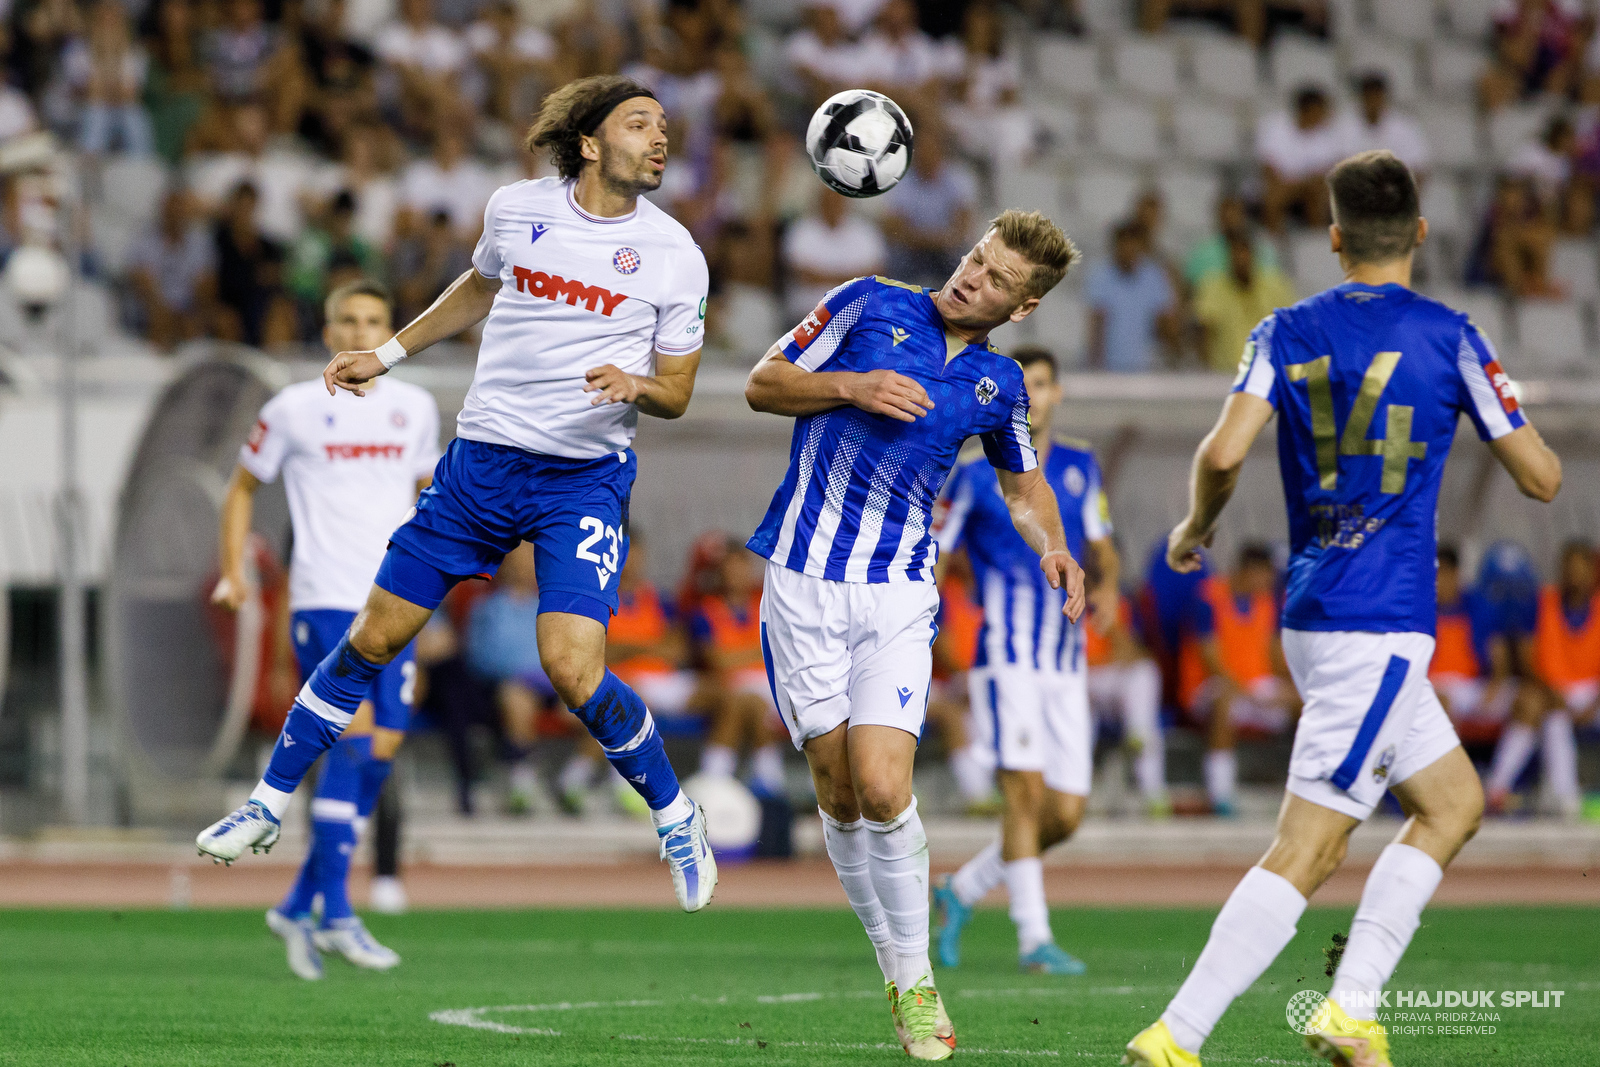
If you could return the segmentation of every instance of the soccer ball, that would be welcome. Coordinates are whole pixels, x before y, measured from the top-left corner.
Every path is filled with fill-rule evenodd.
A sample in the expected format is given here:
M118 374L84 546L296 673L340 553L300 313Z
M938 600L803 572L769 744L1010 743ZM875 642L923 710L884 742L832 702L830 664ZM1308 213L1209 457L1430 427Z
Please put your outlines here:
M810 120L805 141L811 164L826 185L847 197L862 198L878 195L894 187L908 170L912 155L913 132L909 121L896 102L879 93L862 89L849 89L832 96L819 107Z

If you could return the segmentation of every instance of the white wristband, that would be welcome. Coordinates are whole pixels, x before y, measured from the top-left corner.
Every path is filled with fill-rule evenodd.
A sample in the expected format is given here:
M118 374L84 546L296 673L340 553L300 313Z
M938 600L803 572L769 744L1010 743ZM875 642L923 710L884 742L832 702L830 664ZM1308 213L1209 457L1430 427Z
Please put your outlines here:
M408 354L405 348L395 336L375 350L375 354L386 369L391 369L405 358Z

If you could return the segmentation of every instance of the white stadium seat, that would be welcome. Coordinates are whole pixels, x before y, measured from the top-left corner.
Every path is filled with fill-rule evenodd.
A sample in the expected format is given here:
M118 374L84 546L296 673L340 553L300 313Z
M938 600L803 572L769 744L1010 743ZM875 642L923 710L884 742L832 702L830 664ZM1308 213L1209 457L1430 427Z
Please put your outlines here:
M1420 206L1423 216L1429 221L1430 233L1441 236L1458 237L1470 232L1476 222L1465 212L1459 184L1448 176L1436 174L1428 179L1423 187Z
M1220 191L1220 178L1214 170L1176 167L1161 167L1156 176L1156 185L1160 192L1164 203L1167 223L1172 229L1182 231L1210 231L1214 225L1215 207Z
M1576 301L1589 302L1600 298L1600 267L1594 242L1590 240L1564 239L1557 242L1553 250L1550 273L1566 287L1570 297Z
M1151 106L1130 100L1102 99L1095 112L1096 143L1101 151L1115 158L1131 162L1150 163L1156 162L1166 154L1158 116Z
M1231 38L1206 36L1196 39L1191 49L1191 67L1195 84L1222 98L1237 101L1249 101L1255 98L1259 89L1256 51L1244 41Z
M1431 104L1421 108L1417 116L1430 149L1433 169L1465 169L1478 167L1483 154L1477 116L1471 108Z
M1094 44L1079 39L1057 34L1042 36L1037 43L1035 57L1037 78L1041 87L1047 90L1072 96L1095 96L1101 91L1098 50Z
M1352 76L1359 76L1369 71L1378 70L1387 75L1391 100L1403 104L1416 100L1418 93L1417 63L1415 46L1409 42L1363 37L1352 42L1348 54L1348 69Z
M1475 99L1477 83L1486 65L1486 54L1480 46L1442 40L1427 42L1426 49L1429 87L1432 97L1441 101L1451 101L1465 104Z
M1126 217L1143 184L1138 174L1129 169L1106 165L1096 165L1080 168L1075 181L1077 215L1085 225L1099 231Z
M1044 132L1050 153L1057 156L1067 156L1076 150L1082 137L1082 114L1076 105L1049 103L1032 103L1028 109Z
M1038 308L1021 323L1023 337L1030 341L1050 348L1067 368L1082 365L1087 333L1087 317L1083 302L1075 292L1057 290L1040 302Z
M1505 303L1498 294L1490 290L1470 290L1441 288L1430 291L1429 295L1451 307L1467 314L1472 323L1487 336L1493 347L1500 353L1505 353L1511 340Z
M1591 363L1586 353L1587 341L1580 306L1574 302L1535 301L1522 303L1517 309L1517 318L1520 362L1527 374L1568 375L1583 371Z
M1175 42L1168 38L1146 35L1138 35L1122 39L1112 45L1110 53L1114 77L1121 88L1143 95L1169 98L1179 95L1179 57Z
M1523 142L1539 137L1548 118L1551 109L1538 103L1503 108L1493 114L1488 121L1488 146L1496 161L1504 163Z
M1490 28L1493 15L1498 7L1502 6L1502 0L1448 0L1444 5L1444 14L1452 29L1457 36L1474 40L1479 40L1486 36Z
M1344 277L1338 258L1330 250L1330 239L1326 231L1314 231L1292 235L1289 242L1289 263L1300 294L1309 295L1343 283Z
M100 177L101 199L104 204L133 223L146 224L154 220L158 212L161 198L167 187L169 179L165 166L156 159L124 156L115 156L107 160Z
M1001 207L1025 210L1037 210L1052 218L1062 213L1060 173L1053 166L1039 165L1031 167L1000 166L996 175L996 198Z
M1427 41L1437 33L1437 6L1434 0L1380 0L1372 5L1373 20L1377 31L1387 37L1411 41Z
M1280 35L1269 51L1269 65L1273 85L1282 93L1288 93L1305 84L1318 85L1331 92L1336 91L1342 82L1334 49L1299 37Z
M1235 104L1216 104L1201 100L1181 99L1174 104L1173 123L1175 143L1179 155L1199 162L1221 164L1237 163L1244 152L1241 143L1241 128Z

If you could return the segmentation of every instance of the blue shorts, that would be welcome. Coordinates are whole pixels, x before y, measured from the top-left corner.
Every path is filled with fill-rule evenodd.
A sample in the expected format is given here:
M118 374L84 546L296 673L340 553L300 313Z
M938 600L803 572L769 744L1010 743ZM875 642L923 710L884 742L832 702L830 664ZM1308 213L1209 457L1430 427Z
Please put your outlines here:
M540 612L565 612L589 616L606 625L618 606L617 577L626 558L629 500L638 465L632 449L594 459L572 459L537 454L506 446L457 438L451 442L437 467L432 485L420 495L414 516L391 535L391 550L378 574L378 585L422 607L435 608L454 581L473 576L492 577L504 556L524 540L534 543Z
M416 674L415 645L412 641L373 681L368 697L374 704L376 726L404 732L409 726ZM355 612L333 609L314 609L294 612L291 618L291 635L302 678L307 679L327 654L336 648L355 618Z

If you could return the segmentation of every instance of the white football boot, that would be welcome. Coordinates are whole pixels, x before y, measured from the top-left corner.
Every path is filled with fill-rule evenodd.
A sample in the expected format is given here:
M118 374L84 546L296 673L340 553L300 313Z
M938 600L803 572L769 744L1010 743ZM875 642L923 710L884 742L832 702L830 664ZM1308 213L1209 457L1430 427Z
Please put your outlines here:
M671 826L657 829L660 840L660 857L670 864L677 901L686 912L695 912L706 906L711 899L718 877L717 867L707 835L705 811L696 802L691 816Z
M257 853L268 853L279 838L281 827L279 820L259 801L251 800L226 817L208 827L197 836L196 842L200 855L213 857L213 861L229 865L248 848Z
M313 936L317 947L325 952L336 952L353 964L362 968L385 971L399 964L401 960L398 954L380 943L367 931L359 917L352 917L346 919L334 920L333 924L316 930Z
M266 911L266 921L268 928L285 941L288 966L293 973L305 980L320 980L323 976L323 967L314 936L314 926L310 919L295 920L274 908Z

